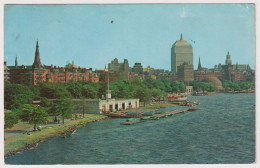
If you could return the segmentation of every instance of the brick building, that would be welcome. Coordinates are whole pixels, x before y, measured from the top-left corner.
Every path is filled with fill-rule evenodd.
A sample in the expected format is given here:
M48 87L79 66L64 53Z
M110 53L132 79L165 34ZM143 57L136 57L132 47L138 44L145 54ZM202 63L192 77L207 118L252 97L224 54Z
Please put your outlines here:
M76 66L72 63L72 65L70 64L66 65L66 67L61 67L41 65L40 56L38 41L37 41L36 45L35 58L33 64L28 66L23 65L19 66L18 65L17 57L16 56L15 62L15 66L8 66L9 72L10 82L28 85L38 85L39 83L46 82L56 83L60 82L79 81L87 81L96 82L100 81L98 75L94 74L92 71L92 69L80 68Z
M9 69L6 65L6 61L4 61L4 79L5 81L9 81L10 77L9 76Z
M112 62L108 64L108 67L109 73L113 73L111 74L111 78L113 74L117 74L119 78L120 77L121 77L128 80L129 78L129 64L127 58L126 60L125 58L123 63L119 63L117 58L115 58L115 59L111 61Z
M213 78L221 80L241 81L243 81L247 80L250 76L254 75L254 71L252 70L251 69L249 65L242 64L238 64L234 65L233 66L230 53L228 52L226 56L225 64L223 65L220 64L215 66L213 69L202 68L201 63L199 58L199 60L198 69L194 72L194 76L195 80L200 81L204 81L208 79Z

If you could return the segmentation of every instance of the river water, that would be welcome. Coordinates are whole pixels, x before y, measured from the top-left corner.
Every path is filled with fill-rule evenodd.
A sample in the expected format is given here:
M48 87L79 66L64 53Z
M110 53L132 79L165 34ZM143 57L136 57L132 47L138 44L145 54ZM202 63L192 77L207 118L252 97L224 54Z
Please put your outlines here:
M39 145L32 150L24 151L20 154L5 158L6 164L180 164L191 163L195 164L218 163L251 163L255 161L255 94L216 94L218 95L200 96L190 96L189 100L202 102L197 111L178 114L158 120L151 120L128 126L119 124L126 119L109 119L88 124L78 129L75 134L68 138L58 137L51 139ZM169 111L174 109L187 108L185 107L169 107L161 110Z

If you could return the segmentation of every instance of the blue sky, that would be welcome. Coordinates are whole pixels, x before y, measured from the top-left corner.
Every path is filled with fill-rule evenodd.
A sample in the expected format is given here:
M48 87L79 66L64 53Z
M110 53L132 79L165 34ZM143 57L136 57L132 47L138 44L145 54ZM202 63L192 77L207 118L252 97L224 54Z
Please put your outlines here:
M162 68L170 71L170 53L173 43L180 38L180 34L183 33L183 39L192 44L194 55L194 68L197 68L199 56L203 67L211 68L218 63L224 64L227 51L230 51L232 62L242 64L248 64L255 69L255 10L253 5L247 4L170 4L160 5L157 4L153 5L6 5L4 15L4 58L8 65L14 65L15 56L17 55L19 65L29 65L33 64L36 41L39 40L41 63L48 65L52 64L59 66L64 66L73 60L75 64L81 67L91 67L95 69L101 69L113 59L118 58L121 63L124 59L128 59L131 68L135 62L141 62L145 68L148 64L155 68ZM112 25L110 20L114 20Z

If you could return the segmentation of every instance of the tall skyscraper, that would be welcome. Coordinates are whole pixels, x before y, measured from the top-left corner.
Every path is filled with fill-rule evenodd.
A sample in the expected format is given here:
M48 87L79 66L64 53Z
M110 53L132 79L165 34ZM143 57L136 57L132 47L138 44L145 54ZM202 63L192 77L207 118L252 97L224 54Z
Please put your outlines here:
M172 73L176 73L177 71L177 67L184 64L185 61L187 63L185 64L193 65L193 49L191 45L185 40L183 40L182 33L179 41L178 39L173 45L171 49L171 71Z

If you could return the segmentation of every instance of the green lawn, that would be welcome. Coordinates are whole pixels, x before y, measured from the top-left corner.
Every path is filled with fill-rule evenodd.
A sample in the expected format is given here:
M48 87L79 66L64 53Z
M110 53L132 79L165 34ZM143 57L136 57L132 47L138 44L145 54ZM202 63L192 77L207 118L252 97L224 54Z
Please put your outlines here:
M7 153L12 151L16 151L22 148L27 144L31 144L45 138L47 138L55 135L61 133L71 127L76 126L74 125L84 124L92 121L97 120L104 118L105 118L105 116L98 114L85 114L85 117L81 119L73 120L67 120L66 119L65 124L52 124L42 125L44 126L41 131L31 132L31 135L29 135L21 133L5 138L5 146L4 153L7 154ZM17 131L21 131L32 130L33 126L34 125L23 122L18 122L18 124L14 125L14 127L10 129L5 129L5 132L11 133Z

